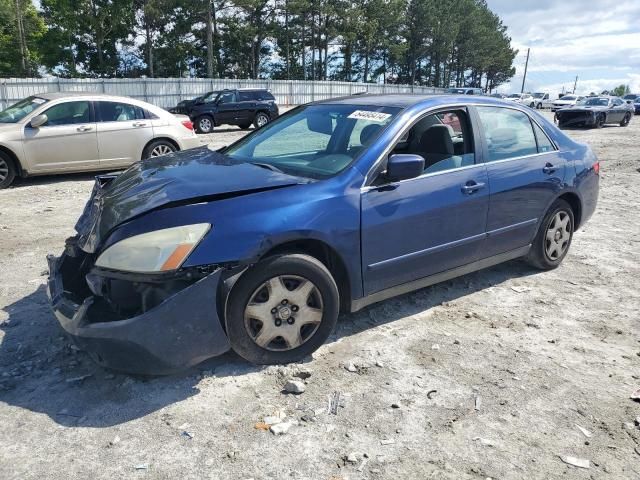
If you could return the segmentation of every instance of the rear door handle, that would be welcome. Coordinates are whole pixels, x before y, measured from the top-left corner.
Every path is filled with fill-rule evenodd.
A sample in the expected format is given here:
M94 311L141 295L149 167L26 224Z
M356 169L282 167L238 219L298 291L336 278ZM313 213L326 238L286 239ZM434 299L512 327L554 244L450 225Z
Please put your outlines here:
M77 127L77 131L80 132L86 132L92 130L92 127L88 126L79 126L81 127Z
M555 172L557 169L553 164L549 163L548 163L542 168L543 173L547 174L551 174Z
M485 187L485 183L475 182L477 181L471 180L466 183L467 184L462 185L461 189L464 194L470 195Z
M143 127L147 125L145 122L134 122L132 125L135 127Z

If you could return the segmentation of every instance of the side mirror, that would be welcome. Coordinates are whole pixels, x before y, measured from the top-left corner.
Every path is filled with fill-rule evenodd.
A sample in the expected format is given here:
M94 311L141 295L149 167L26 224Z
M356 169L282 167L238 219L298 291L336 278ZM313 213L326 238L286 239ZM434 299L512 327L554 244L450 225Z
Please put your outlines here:
M397 181L414 178L420 176L424 170L425 161L423 157L415 154L394 154L388 158L386 174L387 179L391 181Z
M46 114L40 114L33 117L30 122L30 126L33 128L38 128L48 122L48 118Z
M625 101L629 104L632 104L632 100L627 100Z

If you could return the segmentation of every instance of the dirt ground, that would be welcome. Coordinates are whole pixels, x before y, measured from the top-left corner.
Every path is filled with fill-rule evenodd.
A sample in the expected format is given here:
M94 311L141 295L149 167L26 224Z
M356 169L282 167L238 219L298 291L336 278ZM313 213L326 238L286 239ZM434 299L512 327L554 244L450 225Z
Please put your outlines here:
M0 195L0 479L318 479L629 479L640 478L640 406L628 397L640 386L640 196L640 116L628 128L608 127L600 130L570 131L570 135L593 146L603 166L599 209L589 223L576 234L569 255L559 269L543 274L515 261L374 305L357 314L343 315L333 336L309 361L299 365L265 368L252 366L230 353L177 376L147 379L118 374L96 367L85 353L72 348L49 310L45 292L46 253L59 254L91 190L92 175L80 175L27 179ZM293 375L306 371L306 391L297 396L282 393L283 384ZM280 436L263 429L265 416L284 415L291 428ZM221 147L244 133L229 126L206 138ZM588 469L566 465L567 456L590 461Z

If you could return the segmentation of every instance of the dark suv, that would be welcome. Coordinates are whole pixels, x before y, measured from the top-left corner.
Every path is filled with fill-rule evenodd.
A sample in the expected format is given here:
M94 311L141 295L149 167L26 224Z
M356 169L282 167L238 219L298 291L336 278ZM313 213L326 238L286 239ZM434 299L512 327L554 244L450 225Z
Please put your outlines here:
M253 124L257 128L262 127L272 120L278 117L279 111L274 96L266 89L225 89L215 94L208 94L196 100L187 113L190 117L199 133L211 133L215 127L224 124L237 125L244 129L248 129Z

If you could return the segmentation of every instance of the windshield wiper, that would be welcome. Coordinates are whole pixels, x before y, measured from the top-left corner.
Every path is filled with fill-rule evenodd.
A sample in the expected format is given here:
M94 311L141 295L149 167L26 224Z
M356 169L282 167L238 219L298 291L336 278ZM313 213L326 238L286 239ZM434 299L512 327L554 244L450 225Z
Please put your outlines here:
M249 162L250 164L263 168L279 173L286 173L282 171L282 170L275 166L267 163L257 162Z

